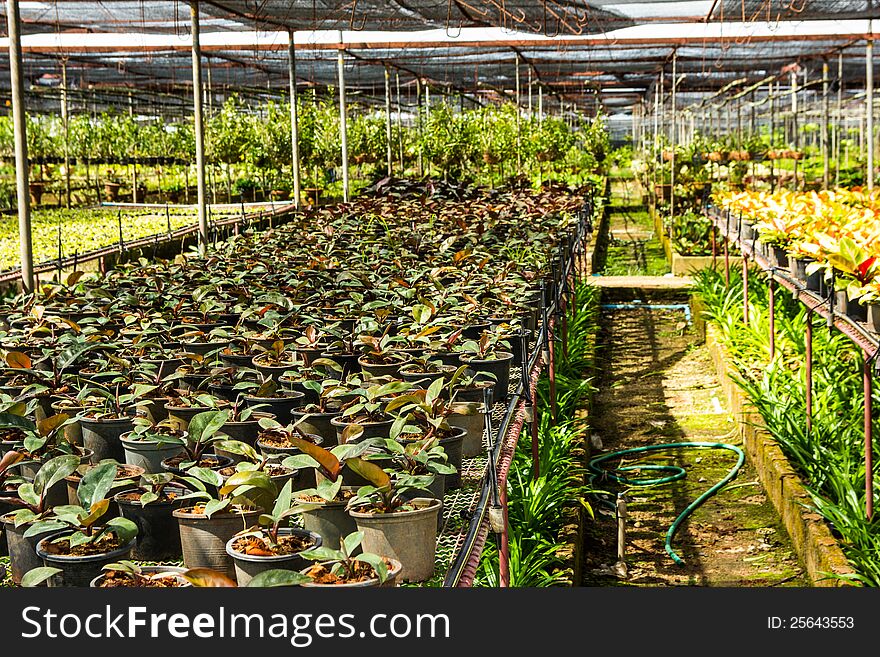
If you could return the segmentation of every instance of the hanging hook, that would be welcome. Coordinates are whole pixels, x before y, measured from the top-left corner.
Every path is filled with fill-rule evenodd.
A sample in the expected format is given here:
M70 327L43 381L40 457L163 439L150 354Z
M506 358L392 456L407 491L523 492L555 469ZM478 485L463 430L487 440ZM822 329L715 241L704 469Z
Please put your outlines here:
M359 27L355 27L355 18L358 0L354 0L352 6L349 28L353 31L363 31L366 25L367 18L366 13L364 16Z
M550 34L547 29L547 9L546 0L542 0L542 31L545 37L554 38L558 36L560 32L560 27L561 21L557 16L556 24L556 28L554 33Z
M452 10L453 0L448 0L447 5L446 32L446 36L449 38L458 38L461 34L462 29L463 25L463 21L459 19L458 29L457 33L453 36L450 32L450 26L452 15Z

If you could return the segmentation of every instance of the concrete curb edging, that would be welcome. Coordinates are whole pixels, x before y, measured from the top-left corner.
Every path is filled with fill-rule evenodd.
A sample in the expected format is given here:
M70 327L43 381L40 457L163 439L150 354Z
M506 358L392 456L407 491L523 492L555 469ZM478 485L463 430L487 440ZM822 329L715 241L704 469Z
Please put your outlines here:
M823 517L811 509L811 499L794 468L764 424L762 418L730 376L734 368L726 351L719 338L718 330L712 323L705 323L705 340L731 413L738 421L740 433L747 452L769 497L781 518L799 558L813 586L822 587L850 586L849 582L833 576L855 573Z

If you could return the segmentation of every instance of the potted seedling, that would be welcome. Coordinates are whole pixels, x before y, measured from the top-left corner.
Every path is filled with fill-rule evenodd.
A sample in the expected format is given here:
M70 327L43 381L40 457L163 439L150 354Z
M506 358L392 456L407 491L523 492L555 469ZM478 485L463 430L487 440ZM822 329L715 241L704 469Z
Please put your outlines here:
M288 457L283 461L284 465L294 468L314 468L317 483L315 487L297 492L296 496L300 502L309 504L310 508L302 513L303 527L321 536L323 540L323 545L338 549L342 537L356 530L355 523L346 511L347 500L355 495L355 489L351 487L343 487L343 465L339 458L350 451L347 446L337 446L330 450L293 436L292 440L303 454Z
M277 490L266 473L258 471L239 472L224 480L220 472L194 466L183 479L195 491L179 498L198 500L196 504L173 510L173 516L178 520L184 564L189 568L209 568L234 578L234 565L224 550L226 543L237 533L245 530L256 522L267 500L274 500ZM216 497L208 492L210 488L218 490Z
M362 551L361 547L364 537L363 532L354 532L344 537L338 549L322 546L303 552L300 556L316 563L300 571L311 580L301 586L366 587L378 586L394 587L402 567L399 561Z
M400 375L403 380L412 383L422 383L426 386L435 380L454 375L457 369L455 365L444 365L440 359L433 359L429 356L424 358L416 358L403 366L400 370Z
M229 412L225 410L207 410L194 415L189 423L188 429L180 439L168 436L167 441L169 445L175 445L178 453L161 461L162 469L181 476L185 470L195 466L203 468L216 469L224 467L231 464L231 459L208 452L214 443L226 437L219 433L229 418Z
M132 521L138 528L136 543L131 554L134 559L146 561L164 561L178 559L181 553L180 537L177 519L173 515L173 511L184 506L183 497L191 491L176 482L173 474L164 472L142 475L143 485L116 494L113 499L119 507L120 515Z
M249 444L235 440L222 440L215 443L215 451L221 452L232 459L235 463L217 470L224 478L228 478L237 472L253 470L258 470L266 473L276 488L280 490L289 481L293 481L295 491L308 486L303 481L300 470L286 466L275 459L274 455L264 455L259 453Z
M225 548L227 554L235 563L235 576L239 586L245 586L257 575L268 570L275 569L297 570L305 564L301 556L302 551L321 547L322 541L321 536L313 532L289 526L290 518L310 508L308 504L296 503L292 490L292 482L288 481L282 489L271 510L258 518L259 529L238 534L228 541Z
M299 392L283 390L276 379L268 378L260 382L243 382L235 385L235 389L245 391L241 397L248 406L259 406L267 412L272 414L282 422L290 419L292 411L303 403L304 394Z
M307 381L303 384L310 388L318 397L317 402L304 404L291 409L291 415L298 426L308 433L319 435L324 439L324 444L329 446L337 443L337 432L332 420L342 415L342 406L338 395L346 391L337 380L326 379L322 381Z
M270 418L263 418L258 421L261 430L257 438L257 447L265 457L283 457L300 453L300 449L291 439L296 437L316 445L322 444L323 440L320 436L304 432L297 423L291 423L285 426Z
M136 386L129 392L123 392L121 385L117 383L112 390L96 386L89 389L89 395L103 400L103 404L85 407L78 417L82 433L84 447L92 451L92 461L97 462L107 459L113 459L121 462L125 461L124 450L120 437L134 429L134 404L150 386L140 387Z
M438 379L431 384L427 390L415 390L393 400L387 406L388 413L398 412L390 432L390 438L403 443L433 441L446 453L451 470L446 473L446 486L451 489L461 487L460 473L462 462L462 449L465 430L448 424L448 418L457 412L467 410L465 404L444 399L441 393L444 389L444 380Z
M390 376L396 378L400 377L400 368L411 359L410 355L404 352L393 350L393 346L400 343L402 339L386 334L380 337L365 335L360 336L362 354L358 361L363 372L370 377Z
M52 509L47 502L48 493L59 484L63 485L65 477L73 473L80 464L80 459L72 455L63 455L51 459L42 465L32 483L23 483L19 485L15 496L3 497L4 501L18 509L0 517L3 522L9 555L13 582L19 584L24 574L34 568L41 566L42 562L36 553L36 545L39 540L55 531L55 527L50 527L41 532L31 533L26 539L24 535L35 523L42 521L50 515Z
M187 430L189 424L196 415L208 411L229 408L229 402L203 392L178 390L179 396L164 405L169 417L180 430Z
M433 577L438 518L442 503L438 499L416 497L408 500L410 491L430 488L432 476L417 476L396 472L393 477L376 464L359 457L345 459L346 465L369 481L372 485L359 488L356 496L348 501L347 507L359 530L364 532L363 550L399 561L402 565L401 578L410 581L423 581Z
M117 473L117 465L111 462L104 462L88 470L80 480L77 490L78 505L56 507L51 515L32 524L24 534L25 538L51 530L55 532L37 542L36 552L47 567L53 567L57 570L46 579L49 586L85 586L101 572L102 566L126 557L133 549L138 527L131 521L121 517L112 517L99 524L104 519L110 505L107 495L113 486Z
M187 432L178 428L175 422L167 419L155 424L145 417L135 417L134 422L134 429L119 436L125 453L125 463L142 467L147 474L163 472L162 462L178 454L182 445L186 442Z
M290 371L307 365L302 360L298 360L296 350L286 348L285 341L277 340L252 358L252 364L263 377L270 378L277 382L280 376Z
M478 375L486 375L492 377L494 381L493 396L494 400L501 401L507 398L509 385L509 376L513 355L508 351L501 350L506 345L497 334L490 331L484 331L479 340L468 340L461 344L459 348L461 352L460 359L461 363L466 365Z
M400 381L391 381L380 384L371 380L361 382L355 379L349 382L357 386L352 389L339 388L334 394L347 400L343 403L341 415L330 420L337 431L337 443L342 444L375 437L388 437L393 421L385 411L384 397L409 390L412 386L408 383Z

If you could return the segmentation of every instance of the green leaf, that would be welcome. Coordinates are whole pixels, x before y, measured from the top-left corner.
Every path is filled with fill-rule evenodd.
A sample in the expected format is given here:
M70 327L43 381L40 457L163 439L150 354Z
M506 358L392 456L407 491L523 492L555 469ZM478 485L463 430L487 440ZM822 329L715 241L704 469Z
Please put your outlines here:
M280 519L284 512L290 509L292 502L292 480L288 480L282 489L274 505L272 514L275 519Z
M268 587L299 586L307 583L311 583L312 579L308 576L295 571L278 569L273 569L259 573L248 582L247 587L256 587L263 588Z
M389 485L391 481L389 475L381 468L373 463L360 458L351 458L344 460L347 466L378 488L383 488Z
M229 411L224 410L220 411L208 411L199 413L194 415L187 428L189 435L189 439L193 442L199 442L203 443L209 440L228 421L229 415Z
M207 502L204 509L204 513L209 519L214 514L226 508L232 502L229 499L217 500L212 499Z
M361 544L364 538L364 532L360 531L356 531L349 534L343 538L342 548L346 555L352 555Z
M299 555L306 559L316 561L334 561L344 559L346 555L340 550L335 550L326 546L321 546L301 552Z
M139 501L142 507L145 507L146 505L159 499L159 496L155 493L149 491L142 494Z
M44 582L53 576L62 573L62 569L44 566L29 570L21 579L21 586L27 588L35 587Z
M132 521L123 517L118 517L108 520L106 524L118 538L122 544L127 544L138 535L138 530L137 525Z
M29 419L18 414L7 412L2 412L0 415L0 428L18 428L27 431L36 431L36 424Z
M105 499L112 486L118 471L117 464L110 462L103 462L87 470L80 482L77 489L77 495L79 500L84 508L90 508L98 501Z
M238 488L244 486L252 487L272 492L276 489L275 485L264 471L243 471L237 472L229 477L220 489L220 495L227 495L233 492Z
M378 555L370 553L363 553L355 557L355 560L369 564L373 568L376 573L380 583L384 583L388 577L388 570L387 565L382 557Z
M44 464L37 473L34 479L33 488L37 495L41 497L57 483L73 473L80 464L80 460L77 456L71 455L63 455L51 459Z

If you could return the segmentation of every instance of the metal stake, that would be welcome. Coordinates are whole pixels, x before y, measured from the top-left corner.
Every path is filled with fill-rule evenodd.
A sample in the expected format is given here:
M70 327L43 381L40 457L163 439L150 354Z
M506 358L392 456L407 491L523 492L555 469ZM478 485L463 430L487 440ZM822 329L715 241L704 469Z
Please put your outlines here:
M872 434L872 379L871 364L873 357L864 350L863 373L864 395L864 429L865 451L865 479L866 501L866 518L871 521L873 514L873 457Z
M768 282L769 304L769 320L770 360L772 361L775 357L775 277L771 271Z
M202 87L202 71L200 41L199 4L198 0L194 0L190 3L191 15L192 59L193 87L194 122L197 178L197 198L200 252L203 256L207 253L208 235L206 191L206 176L204 142L204 125Z
M24 102L24 83L22 73L21 26L18 0L7 0L7 9L9 44L11 95L12 99L16 176L17 205L22 285L25 292L32 292L34 288L33 258L31 224L29 181L29 168L26 119L26 110Z
M339 99L340 121L339 128L341 141L342 161L343 191L343 202L349 202L349 181L348 158L347 129L346 100L346 92L344 70L344 54L342 33L340 30L339 37L340 44L337 55L338 71Z
M813 310L808 308L806 316L805 359L805 399L806 425L807 435L810 435L812 427L812 372L813 358L812 354L813 348L813 327L812 322Z
M294 202L295 209L299 209L301 201L301 191L300 168L298 120L298 104L296 78L296 61L294 33L291 29L288 33L289 42L288 47L288 62L290 105L292 163Z
M386 153L387 175L392 176L392 129L391 106L391 94L390 75L388 67L385 67L384 73L385 87L385 112L386 134Z
M748 302L748 280L749 276L748 265L748 255L743 252L742 272L743 270L743 320L745 325L748 325L749 321Z

